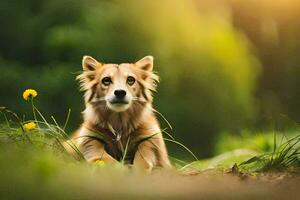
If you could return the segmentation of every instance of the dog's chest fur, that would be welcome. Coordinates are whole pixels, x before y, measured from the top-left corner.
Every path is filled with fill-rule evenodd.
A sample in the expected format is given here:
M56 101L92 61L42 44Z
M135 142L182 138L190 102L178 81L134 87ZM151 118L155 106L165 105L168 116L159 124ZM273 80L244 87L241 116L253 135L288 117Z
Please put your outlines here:
M84 117L85 121L84 126L94 131L105 135L106 141L102 141L105 143L105 150L112 156L116 159L120 161L122 159L124 150L127 144L128 147L126 155L126 162L132 162L133 156L135 152L135 145L140 138L142 138L145 133L144 129L148 129L146 124L150 123L156 126L151 119L153 118L152 107L146 104L136 103L128 111L119 113L113 112L100 105L95 106L89 105L84 112Z

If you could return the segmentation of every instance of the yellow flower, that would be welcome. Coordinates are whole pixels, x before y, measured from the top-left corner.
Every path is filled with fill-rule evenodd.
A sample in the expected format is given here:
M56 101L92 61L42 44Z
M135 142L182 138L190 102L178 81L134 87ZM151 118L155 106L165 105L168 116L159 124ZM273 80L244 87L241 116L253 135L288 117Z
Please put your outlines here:
M25 101L26 99L26 101L30 99L32 96L32 98L36 97L38 93L37 92L36 90L32 89L26 89L23 93L23 97Z
M105 164L106 163L102 160L97 160L93 163L96 164L98 166L104 166Z
M32 122L30 122L25 124L24 123L23 127L25 131L30 131L36 128L37 127L36 123Z

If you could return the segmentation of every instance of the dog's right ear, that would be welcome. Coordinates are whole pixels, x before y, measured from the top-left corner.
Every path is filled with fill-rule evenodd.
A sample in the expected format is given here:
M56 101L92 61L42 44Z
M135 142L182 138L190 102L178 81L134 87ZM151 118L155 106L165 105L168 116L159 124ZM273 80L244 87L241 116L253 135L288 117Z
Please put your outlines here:
M82 66L84 71L93 71L102 66L102 63L99 62L95 59L90 56L83 56L82 62Z

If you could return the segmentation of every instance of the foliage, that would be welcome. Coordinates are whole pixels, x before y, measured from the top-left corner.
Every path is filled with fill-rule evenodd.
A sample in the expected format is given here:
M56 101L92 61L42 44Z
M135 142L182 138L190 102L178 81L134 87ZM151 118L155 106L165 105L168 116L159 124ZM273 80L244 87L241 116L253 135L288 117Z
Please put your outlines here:
M23 107L21 101L17 98L22 90L30 86L42 91L38 105L48 118L52 115L57 116L57 121L63 121L68 109L72 109L69 131L77 128L81 120L80 113L83 109L82 97L74 80L76 75L81 69L80 63L83 55L89 54L104 62L132 62L150 53L155 57L155 68L161 76L161 83L155 101L156 108L166 115L174 126L174 132L177 138L190 146L192 150L202 157L212 155L215 142L219 133L226 132L238 132L248 128L255 129L259 128L268 129L281 113L291 117L292 121L299 121L298 89L299 81L299 57L294 53L299 51L300 45L296 41L300 34L299 30L299 3L293 0L289 1L272 2L268 0L258 1L249 1L213 0L209 2L202 0L167 0L162 2L130 0L126 1L88 0L84 1L68 0L64 1L54 0L21 0L1 2L0 21L3 27L0 32L0 65L1 71L0 86L1 104L21 113L28 113L28 109Z
M235 149L244 148L252 150L259 152L269 152L273 150L273 140L274 132L257 132L253 133L249 131L243 131L239 134L235 134L225 133L219 135L221 136L217 139L214 153L219 154L223 152L230 151ZM288 136L292 136L297 135L297 132L291 132L283 133L277 132L278 136L282 137L287 134Z
M81 70L80 61L83 55L89 54L104 62L133 62L143 56L151 53L155 58L155 68L161 76L161 83L158 94L155 99L156 108L169 117L172 124L176 124L174 131L180 140L190 144L191 148L202 156L211 154L214 139L218 132L226 130L238 130L254 123L256 110L253 93L256 87L256 80L260 70L259 61L252 55L250 45L242 33L235 30L230 20L230 11L223 6L212 6L199 4L199 8L194 1L188 0L183 2L178 0L174 1L169 0L161 2L132 0L126 1L96 1L90 0L83 2L69 0L62 2L57 0L39 1L21 1L17 5L12 2L7 2L1 5L3 12L2 23L6 28L0 31L0 39L5 42L0 46L1 61L0 65L3 69L0 82L0 93L3 98L1 103L21 112L29 112L23 109L20 102L14 98L26 87L30 86L44 92L39 95L44 99L39 105L48 118L52 115L58 116L58 121L63 121L66 111L71 107L72 113L70 123L72 128L77 128L80 121L80 112L83 108L83 102L74 79L74 73ZM20 27L21 31L16 31L14 27ZM200 8L208 12L199 12ZM170 104L170 100L175 100L174 104Z

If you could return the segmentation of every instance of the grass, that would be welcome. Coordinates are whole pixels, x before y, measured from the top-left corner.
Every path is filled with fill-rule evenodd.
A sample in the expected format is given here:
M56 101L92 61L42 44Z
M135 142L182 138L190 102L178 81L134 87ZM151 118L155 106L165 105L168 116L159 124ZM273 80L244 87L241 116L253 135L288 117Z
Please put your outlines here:
M240 163L240 167L252 171L263 171L280 170L284 170L289 168L300 167L300 135L295 136L291 138L288 138L282 137L281 141L278 146L277 137L277 136L274 132L274 140L273 151L271 152L264 153L260 155L255 156L244 162Z
M295 132L289 133L290 137L288 137L283 133L277 133L273 132L273 136L268 132L263 139L261 133L257 135L251 136L247 134L246 136L230 136L228 140L222 140L222 143L217 144L227 150L212 158L196 161L181 167L180 170L190 170L192 169L201 171L209 169L217 169L226 170L236 165L242 170L249 172L259 172L282 171L293 169L300 169L300 135ZM230 147L230 143L234 145ZM278 136L281 139L278 141Z
M279 188L275 185L250 179L244 183L235 178L220 171L219 167L213 168L213 173L207 171L211 167L216 166L219 164L226 169L238 160L246 160L252 155L251 151L238 150L225 153L208 160L202 160L193 162L194 168L199 169L207 169L198 176L183 176L179 174L185 171L192 166L177 169L181 172L167 171L156 171L150 176L146 176L139 174L135 174L123 165L107 166L109 165L91 165L84 162L75 161L74 159L63 152L53 137L46 137L40 142L38 134L34 131L29 133L32 144L25 138L17 142L6 143L10 140L0 140L6 144L0 145L0 174L1 178L0 187L0 195L1 199L72 199L147 199L216 199L267 199L292 199L299 194L298 188L299 182L293 179L281 183ZM24 133L20 132L17 134L21 135ZM204 164L200 168L200 163ZM37 143L34 138L37 138Z

